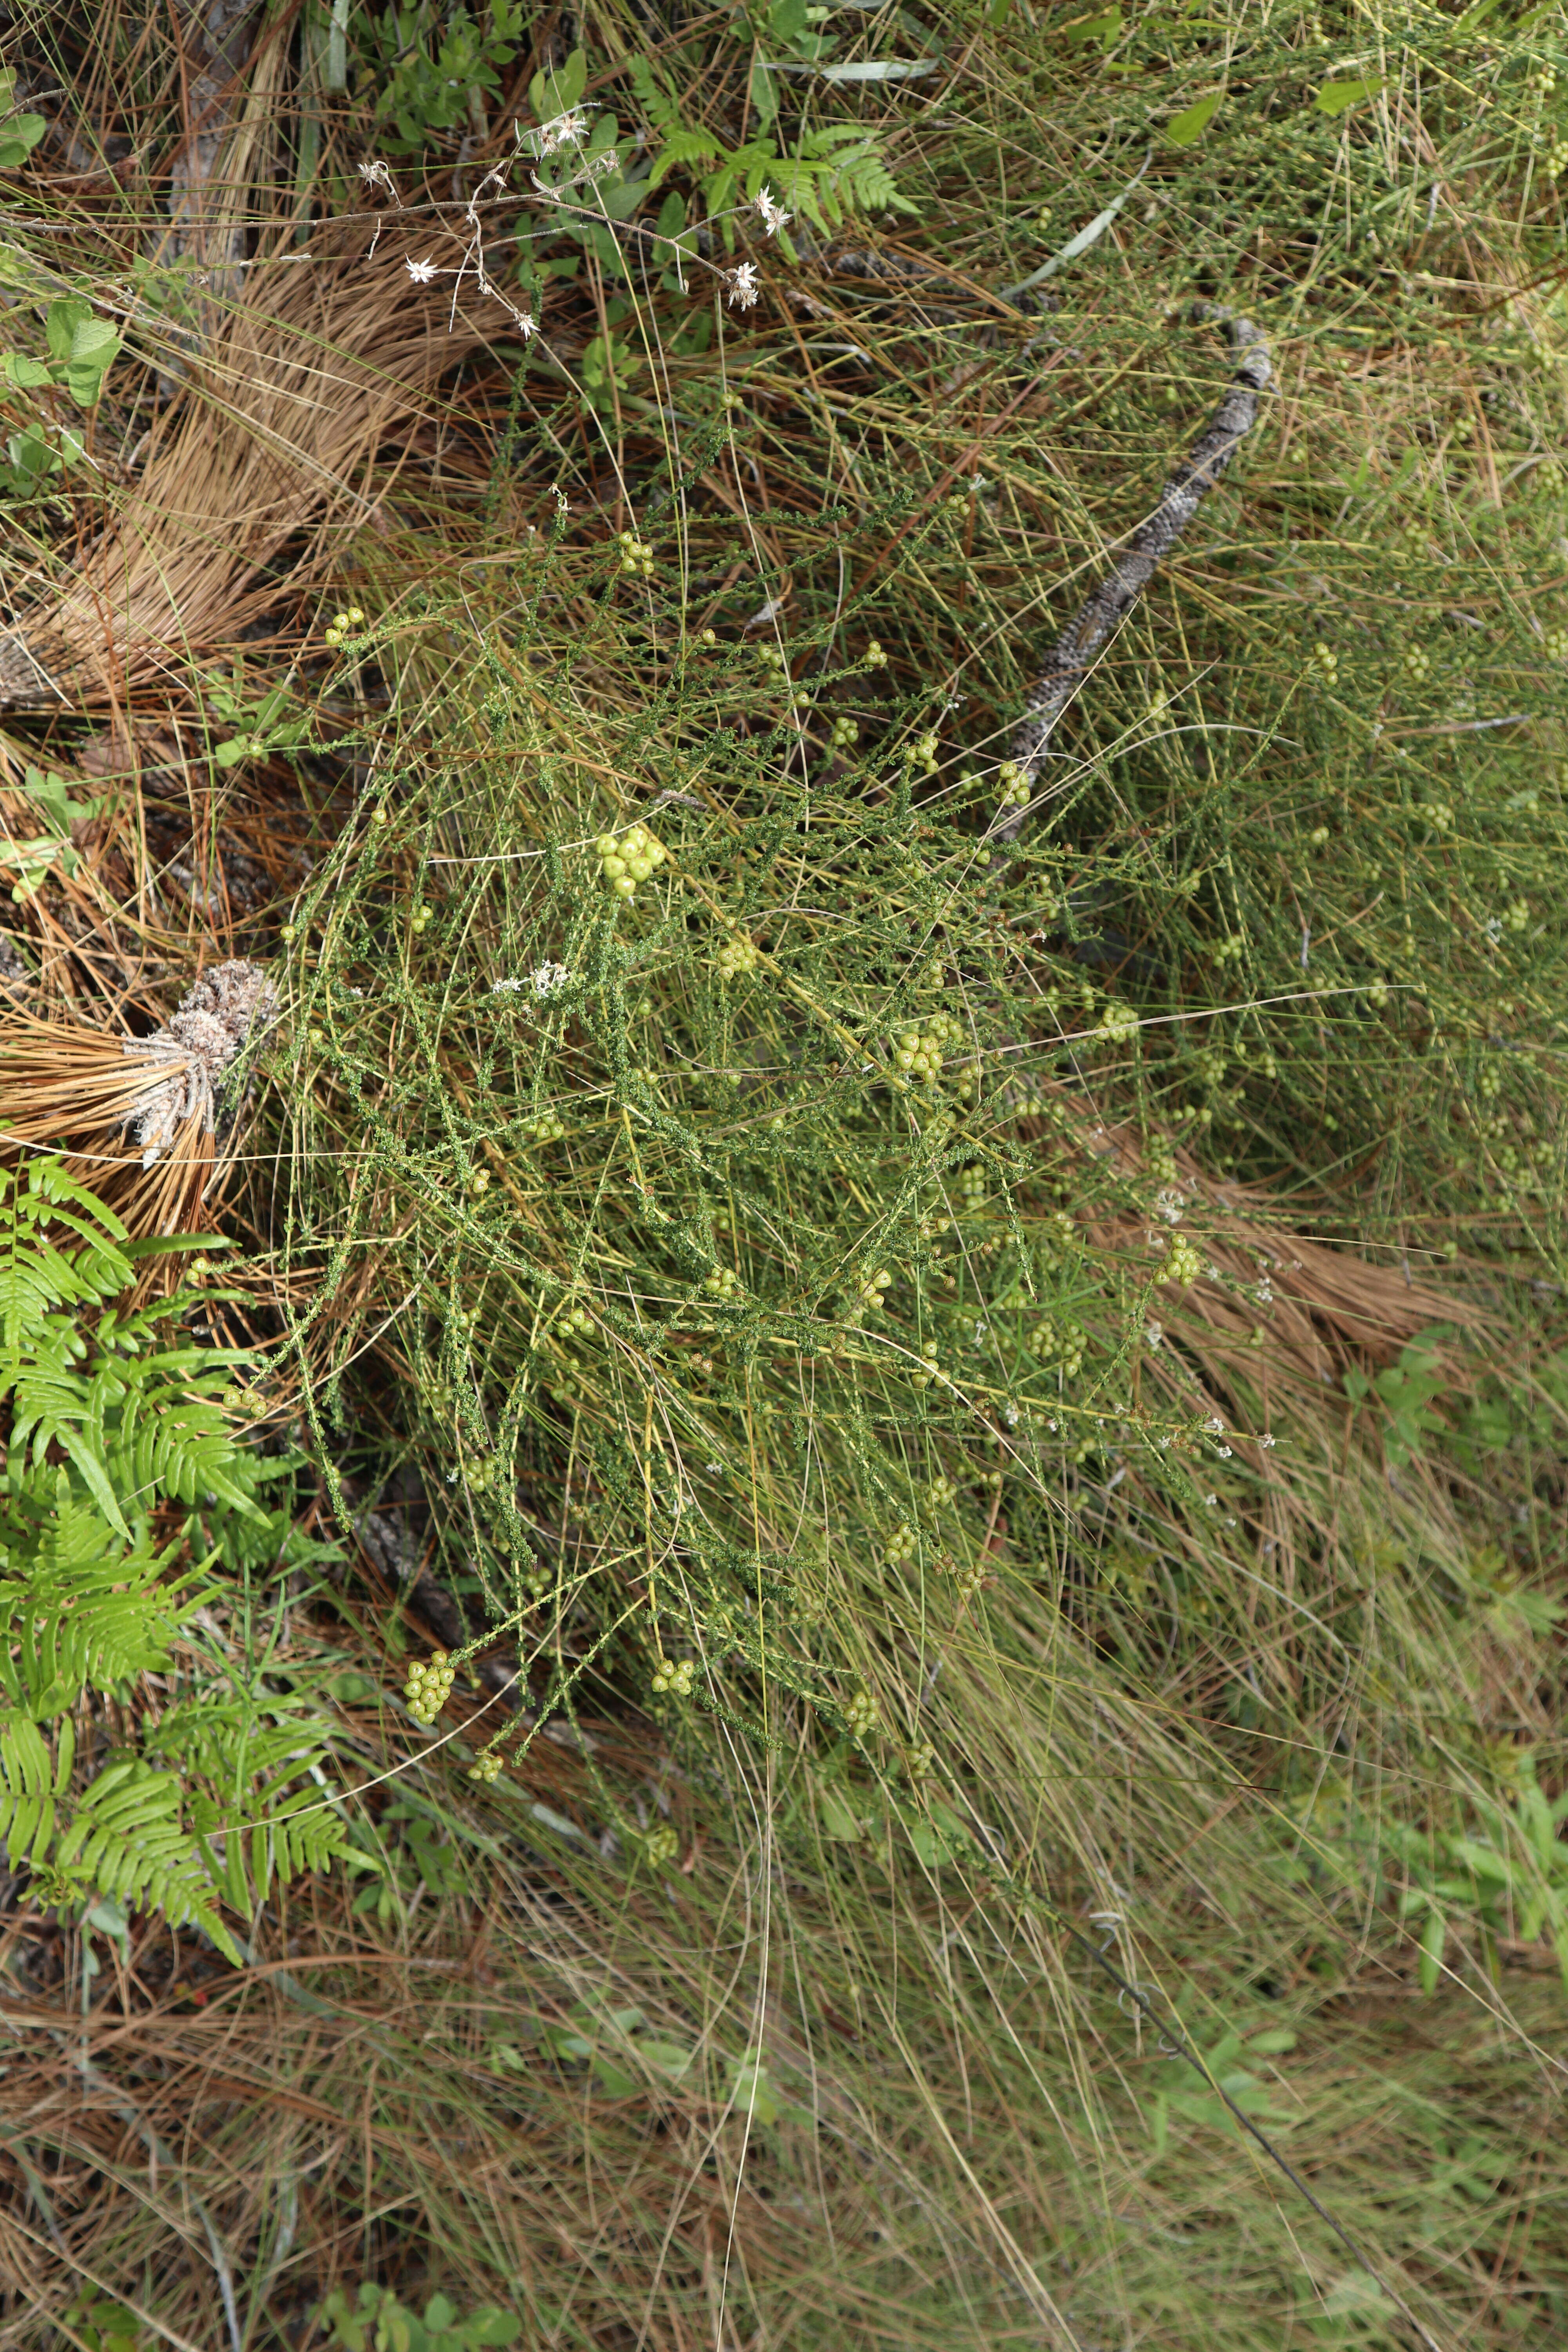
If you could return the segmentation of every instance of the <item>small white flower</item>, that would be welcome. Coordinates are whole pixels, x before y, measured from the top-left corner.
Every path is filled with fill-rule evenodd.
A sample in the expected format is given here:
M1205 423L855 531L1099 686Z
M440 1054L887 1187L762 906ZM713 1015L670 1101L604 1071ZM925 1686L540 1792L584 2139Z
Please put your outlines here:
M728 275L728 299L731 307L748 309L754 306L758 298L759 289L754 265L744 261Z
M574 110L551 119L538 131L539 152L542 156L555 152L564 147L579 145L587 134L588 127L586 115Z
M1266 1450L1273 1448L1276 1444L1276 1438L1270 1433L1264 1433L1258 1441L1260 1447Z
M536 999L545 1001L569 982L570 974L563 965L548 961L536 968L531 976L531 986Z
M793 215L779 206L769 189L764 186L759 193L755 200L756 208L769 235L775 236L787 225Z
M416 259L405 256L405 265L409 277L416 284L424 285L432 282L437 274L437 265L428 259Z
M1152 1322L1147 1326L1145 1334L1147 1345L1152 1349L1157 1349L1163 1344L1164 1335L1163 1328L1158 1322Z
M1211 1417L1205 1423L1205 1430L1212 1434L1222 1434L1224 1428L1223 1421L1217 1417Z
M491 992L510 992L521 990L525 983L521 978L510 977L494 981L491 984Z
M361 178L369 187L381 189L390 195L395 193L389 168L384 160L360 161L357 167Z

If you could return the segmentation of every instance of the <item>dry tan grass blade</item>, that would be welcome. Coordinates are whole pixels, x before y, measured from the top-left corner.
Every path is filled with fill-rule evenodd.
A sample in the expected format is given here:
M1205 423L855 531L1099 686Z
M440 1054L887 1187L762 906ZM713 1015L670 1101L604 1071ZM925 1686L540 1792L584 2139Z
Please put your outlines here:
M141 478L60 600L23 615L12 634L0 636L0 702L61 710L121 707L153 689L166 701L173 672L229 643L240 628L310 585L370 511L360 477L387 438L404 433L429 400L438 377L484 343L485 330L459 306L449 328L450 299L415 287L403 265L408 247L392 224L369 258L376 223L363 218L324 230L307 251L267 259L249 272L241 299L192 370L189 389L156 427ZM304 535L285 578L261 572Z

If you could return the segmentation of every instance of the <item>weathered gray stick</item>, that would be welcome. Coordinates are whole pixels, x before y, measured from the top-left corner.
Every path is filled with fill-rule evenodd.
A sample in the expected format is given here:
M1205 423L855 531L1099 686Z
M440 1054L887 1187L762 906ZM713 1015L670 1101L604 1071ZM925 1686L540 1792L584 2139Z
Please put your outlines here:
M1169 478L1156 509L1129 540L1110 571L1060 635L1048 656L1009 748L1009 761L1032 782L1041 767L1054 728L1084 676L1189 523L1257 419L1260 394L1273 380L1270 355L1261 332L1250 320L1205 303L1196 314L1226 324L1237 360L1232 383L1184 463ZM1027 807L1009 804L990 831L998 854L1017 838L1027 820Z

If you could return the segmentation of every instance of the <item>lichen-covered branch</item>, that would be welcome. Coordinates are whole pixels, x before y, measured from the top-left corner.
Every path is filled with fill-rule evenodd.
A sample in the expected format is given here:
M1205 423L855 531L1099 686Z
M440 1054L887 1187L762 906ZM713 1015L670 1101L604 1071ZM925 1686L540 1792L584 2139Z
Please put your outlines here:
M1225 323L1237 360L1233 379L1214 415L1182 466L1171 476L1152 513L1134 533L1051 649L1010 746L1009 759L1031 781L1037 773L1059 716L1121 622L1186 529L1258 417L1260 395L1273 380L1270 353L1261 331L1252 321L1205 303L1197 315ZM1026 806L1011 806L992 828L991 840L1001 848L1016 839L1027 819Z

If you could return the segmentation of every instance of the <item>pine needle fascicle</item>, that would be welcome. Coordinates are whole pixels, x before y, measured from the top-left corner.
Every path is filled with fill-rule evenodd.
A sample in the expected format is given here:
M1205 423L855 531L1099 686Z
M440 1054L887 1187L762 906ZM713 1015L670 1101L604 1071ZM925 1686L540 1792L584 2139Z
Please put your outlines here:
M0 1025L0 1153L9 1164L28 1150L59 1150L70 1170L121 1217L133 1240L163 1239L210 1227L230 1165L238 1104L234 1066L247 1045L265 1032L276 1011L276 992L258 965L238 960L213 966L196 981L166 1026L143 1038L115 1034L95 1026L11 1012Z

